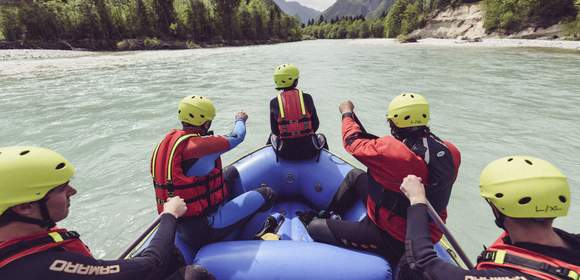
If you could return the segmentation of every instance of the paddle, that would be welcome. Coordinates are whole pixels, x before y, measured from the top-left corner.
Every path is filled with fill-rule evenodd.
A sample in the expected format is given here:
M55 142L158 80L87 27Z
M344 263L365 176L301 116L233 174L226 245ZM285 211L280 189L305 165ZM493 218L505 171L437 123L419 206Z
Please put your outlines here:
M133 249L143 241L160 222L161 218L161 215L154 220L140 236L136 239L119 255L118 259L125 259L133 250Z
M436 212L428 200L426 202L428 210L428 213L431 218L443 233L451 245L457 253L469 270L475 268L451 233L447 228L442 220Z

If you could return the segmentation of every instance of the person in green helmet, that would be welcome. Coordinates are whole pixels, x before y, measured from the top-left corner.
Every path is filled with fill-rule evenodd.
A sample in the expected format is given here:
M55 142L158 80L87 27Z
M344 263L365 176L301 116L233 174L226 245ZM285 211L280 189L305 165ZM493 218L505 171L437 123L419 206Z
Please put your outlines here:
M36 147L2 147L0 151L0 279L34 280L39 279L53 280L92 279L107 280L152 279L215 279L206 270L198 266L178 269L173 247L177 221L186 211L186 205L182 198L175 197L164 202L158 231L147 248L138 256L132 259L107 261L95 259L87 247L79 238L79 233L56 227L56 223L65 219L69 215L70 198L78 192L71 186L70 181L75 172L74 166L61 155L48 149Z
M544 160L528 156L508 156L489 163L482 171L480 177L480 195L488 202L495 217L495 224L504 231L499 238L480 255L475 269L465 270L438 258L433 248L433 243L428 237L427 225L429 218L426 203L425 190L421 179L413 175L407 176L401 185L401 190L409 198L410 206L407 210L408 218L406 240L407 254L401 267L398 279L545 279L550 280L563 279L580 280L580 234L572 234L552 226L555 218L567 216L571 200L570 189L567 179L554 165Z
M316 157L322 148L329 149L323 134L315 134L319 127L319 121L312 97L308 94L297 88L299 77L299 70L294 64L283 64L276 67L274 74L274 81L276 86L276 90L280 91L278 95L270 101L270 115L271 135L268 143L273 145L278 155L282 158L292 160L299 160L310 159Z
M429 105L425 97L416 93L402 93L392 99L388 106L387 119L392 135L379 137L366 132L354 112L354 104L350 101L344 101L338 109L342 114L342 137L345 150L367 167L367 173L357 168L350 171L341 184L327 210L342 216L357 197L366 203L367 214L365 218L357 222L332 219L302 219L308 224L307 229L313 240L340 246L368 251L379 254L389 261L392 266L396 265L404 252L405 226L407 221L406 212L408 202L399 189L404 177L411 174L419 175L428 185L428 198L444 221L447 216L446 210L458 171L461 157L458 149L450 142L442 140L431 132L428 123L430 116ZM437 241L442 237L442 232L431 222L430 227L432 240Z
M183 97L177 108L177 117L181 124L181 129L172 129L159 143L153 153L151 160L151 170L157 202L157 209L161 213L163 203L168 197L179 196L186 200L187 210L176 226L179 239L183 241L195 252L207 244L222 240L245 225L256 213L269 209L274 203L275 193L270 187L262 186L233 197L231 187L239 174L234 167L222 168L221 155L233 149L244 141L246 132L245 124L248 118L247 113L237 112L234 117L234 127L230 134L222 135L214 135L210 129L212 122L216 115L216 108L209 98L197 95Z

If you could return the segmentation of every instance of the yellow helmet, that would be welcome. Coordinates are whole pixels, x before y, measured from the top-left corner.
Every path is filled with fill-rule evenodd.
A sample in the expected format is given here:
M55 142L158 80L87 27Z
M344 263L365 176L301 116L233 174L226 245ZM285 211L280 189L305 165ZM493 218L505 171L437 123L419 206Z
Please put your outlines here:
M211 100L205 97L193 95L183 98L178 107L178 118L181 122L189 124L195 126L200 126L208 121L212 121L215 117L216 113L216 110Z
M61 155L48 149L37 147L2 147L0 150L0 214L4 213L7 209L20 204L41 200L52 189L68 182L75 172L75 168Z
M527 156L511 156L498 159L488 164L480 174L480 194L492 204L505 216L515 218L552 218L567 215L570 204L570 191L566 176L561 173L555 166L544 160Z
M414 93L403 93L394 98L389 104L388 109L387 119L392 121L397 127L402 128L421 126L427 126L429 119L429 105L426 99L422 95Z
M291 64L284 64L277 66L275 70L273 75L275 84L276 84L276 88L287 88L292 86L295 80L299 79L299 70L295 65Z

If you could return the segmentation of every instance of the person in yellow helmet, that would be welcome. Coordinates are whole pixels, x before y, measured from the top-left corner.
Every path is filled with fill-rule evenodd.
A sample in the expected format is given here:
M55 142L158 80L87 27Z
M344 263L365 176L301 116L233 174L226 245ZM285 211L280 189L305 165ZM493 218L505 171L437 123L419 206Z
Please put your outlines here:
M107 261L94 259L87 246L79 239L79 233L56 227L56 223L62 221L68 216L71 197L77 193L70 181L75 172L74 166L61 155L51 150L37 147L0 147L0 279L34 280L39 279L55 280L80 279L103 279L118 280L141 279L193 279L212 279L211 275L199 266L179 271L171 268L176 261L173 255L176 221L187 211L183 199L177 197L167 200L164 204L158 231L148 247L138 256L132 259Z
M162 211L162 204L168 197L179 196L187 202L187 211L178 224L178 237L188 244L194 251L209 243L219 241L246 223L254 213L265 210L273 204L274 192L268 187L261 187L231 199L229 187L238 174L234 168L222 170L221 155L237 146L244 140L246 131L245 124L248 117L245 112L236 112L233 132L227 135L215 135L209 130L212 122L216 115L216 110L211 100L207 97L196 95L191 95L182 99L178 106L177 113L182 129L172 129L156 147L151 160L151 173L153 177L158 211Z
M416 174L428 182L429 199L442 218L446 219L446 209L460 163L460 153L454 145L435 136L428 127L429 113L429 104L422 95L414 93L403 93L393 98L389 104L386 118L390 126L392 136L378 137L367 133L354 113L354 106L351 101L345 101L339 107L342 117L342 136L345 149L369 169L367 173L357 169L352 170L345 178L331 202L328 211L340 215L352 205L352 201L358 196L366 202L367 216L359 222L344 221L335 219L315 219L308 223L308 232L314 240L346 247L370 251L381 255L395 267L404 251L407 200L400 191L399 187L404 177L410 174ZM443 235L433 223L430 227L432 240L438 241Z
M427 226L428 217L425 190L421 179L411 174L404 179L401 189L410 201L410 206L407 210L408 219L406 240L408 257L403 258L409 262L402 266L399 279L545 279L549 280L564 279L580 279L580 235L570 233L552 226L555 218L566 216L571 203L570 188L566 177L552 164L544 160L529 156L508 156L493 161L484 168L480 176L480 193L490 206L497 225L504 231L497 240L480 255L475 269L465 270L437 258L431 240L425 237L428 231Z
M280 91L278 95L270 101L270 114L271 136L267 143L271 143L280 157L285 159L294 160L299 160L310 159L316 157L322 148L329 149L323 134L316 135L319 125L319 121L314 103L311 95L303 92L297 88L299 77L299 70L294 64L283 64L276 67L274 71L274 81L276 86L276 90Z

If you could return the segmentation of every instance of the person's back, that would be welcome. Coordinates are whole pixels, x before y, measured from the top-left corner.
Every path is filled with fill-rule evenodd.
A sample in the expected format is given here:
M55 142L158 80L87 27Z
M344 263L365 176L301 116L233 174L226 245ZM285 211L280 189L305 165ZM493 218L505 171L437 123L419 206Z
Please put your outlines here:
M343 221L314 219L308 226L308 231L315 240L357 248L358 244L365 244L369 251L377 252L386 258L392 265L396 264L404 251L404 247L407 201L399 190L400 183L407 174L417 174L429 183L429 197L442 219L446 219L446 209L460 163L460 153L451 143L442 141L430 132L428 127L429 109L427 101L420 94L401 94L391 101L387 118L390 124L392 136L378 137L367 133L353 111L354 105L349 101L342 103L339 109L343 115L342 126L343 143L346 150L369 169L367 173L355 168L346 176L329 207L330 211L342 214L356 197L363 198L367 207L367 217L355 224ZM431 224L431 237L435 242L441 238L441 232Z
M319 127L319 121L314 103L311 95L303 92L297 88L299 73L298 69L292 64L284 64L277 67L274 73L274 80L276 84L276 89L280 91L278 95L270 101L270 115L271 137L268 142L274 146L279 156L286 159L293 160L309 159L315 157L322 148L328 148L325 140L322 135L318 136L315 134Z

